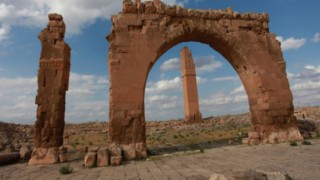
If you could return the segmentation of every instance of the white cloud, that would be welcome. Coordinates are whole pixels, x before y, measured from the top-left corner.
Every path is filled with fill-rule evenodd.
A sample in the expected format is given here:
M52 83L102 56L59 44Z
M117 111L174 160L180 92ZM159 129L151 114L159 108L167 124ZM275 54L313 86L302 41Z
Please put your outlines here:
M235 88L232 92L231 90L231 94L237 94L246 93L243 85L239 86L241 87Z
M312 65L306 65L303 70L299 73L297 74L289 73L287 74L289 79L293 80L297 81L295 80L300 80L304 79L305 81L305 79L314 81L316 80L320 80L320 66L317 67Z
M65 22L67 26L67 34L77 34L81 33L82 29L96 21L99 18L105 19L109 19L112 14L116 14L122 10L122 0L54 0L50 1L46 0L3 0L0 3L0 21L2 24L2 29L0 31L0 38L7 37L2 35L1 34L5 32L6 36L9 33L10 27L16 26L20 26L37 27L44 28L48 20L46 15L49 13L59 13L63 15ZM172 5L177 4L182 5L185 3L183 0L166 0L162 1ZM6 24L6 29L3 29L4 24Z
M8 39L10 29L11 29L9 25L5 24L0 24L1 25L0 28L0 42L4 41L4 40ZM1 9L0 11L1 13Z
M202 99L200 100L200 104L205 106L218 105L227 104L232 102L233 101L232 97L228 96L225 92L220 92L213 94L210 98L206 99Z
M197 73L208 72L212 72L216 70L221 67L222 67L222 63L219 61L215 60L215 56L211 55L210 56L196 57L195 58L194 63L195 61L196 71Z
M183 117L183 102L181 94L180 95L158 94L156 95L146 94L145 103L145 108L146 120L155 120L170 119L179 117Z
M197 73L210 72L214 71L221 67L222 67L222 63L219 61L217 61L213 55L211 55L209 56L195 57L194 60L195 65ZM162 71L181 70L180 58L171 58L163 63L160 67L161 72Z
M70 78L70 83L66 98L66 122L77 122L90 121L98 119L101 120L107 120L108 108L108 82L104 76L86 75L74 73L71 73ZM13 78L0 77L0 121L13 122L17 123L32 124L35 122L36 108L35 99L37 88L37 77L23 78L19 77Z
M161 80L155 83L153 83L147 84L146 92L149 93L160 92L164 91L173 90L182 89L182 81L180 77L175 77L175 78L167 80Z
M281 49L284 51L292 49L298 49L305 45L306 41L306 40L307 39L303 38L298 39L291 37L287 39L282 38L284 37L279 36L275 38L277 39L277 40L281 42Z
M302 71L301 72L296 74L292 73L288 73L288 77L290 82L291 88L293 94L294 100L294 104L298 106L320 105L320 64L319 66L311 65L306 65Z
M240 80L238 76L225 76L227 77L223 77L213 78L213 81L236 81Z
M148 82L147 85L146 89L146 93L159 93L167 91L173 91L182 90L183 84L182 85L182 80L180 77L176 77L172 79L163 79L156 82ZM201 85L206 83L208 79L197 76L196 77L197 81L197 85Z
M104 89L105 88L108 81L106 78L107 77L101 77L93 75L84 75L75 73L71 73L69 83L70 81L70 87L68 93L71 95L76 95L74 96L80 95L93 94L98 90Z
M311 41L315 43L319 43L320 41L320 33L316 33Z
M152 104L157 106L158 108L163 109L173 108L177 107L179 99L178 96L160 95L150 95L152 96L147 96L146 101L147 105ZM151 109L151 111L154 110L156 109Z
M199 77L201 76L196 76L197 84L197 85L201 85L206 83L207 81L207 79L205 78Z
M320 73L320 66L317 67L313 65L307 65L306 64L305 69L313 71L317 73Z
M316 89L320 88L320 82L306 81L307 82L303 82L295 84L292 86L292 90L309 90Z
M163 2L169 5L178 5L182 6L189 1L187 0L160 0ZM142 2L149 1L151 0L142 0Z
M299 93L304 93L302 92L298 92L301 90L306 91L318 89L320 88L320 66L317 67L313 65L306 65L301 73L296 74L292 74L289 76L292 84L291 89L297 93L296 95L300 96L299 95Z
M200 104L204 106L219 105L226 105L234 103L242 102L243 103L248 101L247 95L244 89L243 85L240 85L242 86L236 88L230 92L229 93L225 92L219 92L215 93L211 96L209 98L203 99L200 100Z
M163 71L179 70L181 70L181 68L180 59L178 58L172 58L170 59L169 59L163 63L160 67L160 70Z

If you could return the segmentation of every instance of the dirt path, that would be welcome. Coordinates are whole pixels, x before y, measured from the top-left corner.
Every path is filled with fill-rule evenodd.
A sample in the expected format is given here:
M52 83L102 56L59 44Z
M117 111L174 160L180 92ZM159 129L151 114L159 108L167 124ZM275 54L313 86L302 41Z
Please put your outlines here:
M303 145L299 142L297 147L293 147L286 143L274 145L266 145L250 146L244 145L223 147L205 150L203 153L188 155L173 155L165 157L155 158L157 160L131 162L123 166L117 167L111 167L87 169L82 167L82 162L76 161L70 163L74 170L73 174L67 175L59 175L59 168L63 165L61 164L46 166L28 166L25 164L18 164L0 167L0 179L30 179L34 180L39 179L114 179L129 179L134 180L143 179L147 180L156 179L175 179L173 180L186 179L203 180L208 179L214 173L224 174L226 177L231 178L233 173L237 171L243 171L253 169L257 171L270 172L276 172L287 173L295 179L308 180L316 180L320 179L320 139L311 141L313 145L309 146Z

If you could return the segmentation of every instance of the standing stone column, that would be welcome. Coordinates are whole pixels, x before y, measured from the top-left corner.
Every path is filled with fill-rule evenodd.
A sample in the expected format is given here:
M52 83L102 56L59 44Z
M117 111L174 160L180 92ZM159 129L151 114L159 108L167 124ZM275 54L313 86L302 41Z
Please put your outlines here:
M181 67L183 86L184 104L185 118L185 122L190 123L199 123L203 122L201 112L200 114L199 107L199 103L197 87L196 76L195 66L192 57L191 51L186 47L184 47L181 51Z
M65 121L64 123L65 107L65 101L66 91L68 90L70 67L70 52L71 50L67 43L64 42L65 26L62 15L56 14L49 14L49 21L48 26L38 35L42 45L38 74L38 93L35 102L38 106L37 111L35 127L35 136L34 138L35 148L32 153L32 156L29 162L29 165L44 164L50 164L57 163L63 160L59 160L59 149L63 144L63 136ZM62 157L60 153L60 158Z

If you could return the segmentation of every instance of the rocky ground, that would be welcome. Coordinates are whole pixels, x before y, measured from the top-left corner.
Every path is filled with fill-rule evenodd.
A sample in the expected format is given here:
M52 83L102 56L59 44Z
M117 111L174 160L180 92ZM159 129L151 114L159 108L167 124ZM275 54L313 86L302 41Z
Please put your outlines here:
M250 113L236 115L228 115L216 117L209 117L204 119L204 123L191 125L183 123L183 120L159 121L147 122L147 143L149 155L159 155L191 150L201 150L231 145L241 144L241 138L246 137L250 127ZM68 147L70 159L76 160L84 158L85 150L89 147L105 147L109 144L108 129L108 122L90 122L79 124L67 124L65 128L64 137L64 146ZM0 154L15 151L19 151L19 148L24 145L33 146L33 126L29 125L22 125L3 123L0 122ZM320 133L320 106L314 106L312 107L303 107L295 109L295 114L299 120L300 131L305 138L316 138Z
M293 180L318 180L320 177L320 163L319 159L320 145L320 139L315 139L310 141L312 145L302 145L300 141L296 146L292 146L288 143L276 144L263 144L254 146L242 145L228 146L217 148L207 149L202 152L198 151L176 153L153 157L149 159L140 161L128 162L121 166L116 167L86 168L82 166L83 160L75 160L68 163L74 171L68 175L60 175L59 171L63 166L67 166L67 163L61 164L37 166L28 166L24 163L4 166L0 167L0 179L12 180L21 179L25 179L40 180L45 179L76 180L80 179L89 180L93 179L120 180L149 180L153 179L158 180L165 180L169 179L174 180L208 180L211 176L219 174L229 179L243 171L252 170L272 175L284 180L283 175L288 174Z
M18 151L20 148L22 144L33 144L33 127L29 125L24 125L0 122L0 153L14 151Z

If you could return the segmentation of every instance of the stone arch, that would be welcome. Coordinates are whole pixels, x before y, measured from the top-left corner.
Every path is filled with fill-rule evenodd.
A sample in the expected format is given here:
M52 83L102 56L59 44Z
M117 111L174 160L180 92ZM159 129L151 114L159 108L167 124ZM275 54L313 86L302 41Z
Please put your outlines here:
M133 159L147 156L146 149L144 102L145 87L148 75L153 65L161 55L178 43L192 41L204 43L209 45L226 58L236 71L240 78L248 95L250 109L252 116L252 131L249 135L252 141L260 141L268 143L302 139L297 127L296 120L293 114L293 99L286 73L286 67L280 47L280 43L276 40L275 35L269 32L268 22L269 18L267 14L240 14L229 9L223 10L199 10L185 9L178 6L168 6L157 0L142 3L138 0L134 3L129 0L123 2L123 11L117 15L112 17L112 32L106 37L110 44L108 59L110 79L109 121L110 119L109 132L111 143L121 147L124 152L125 159Z

